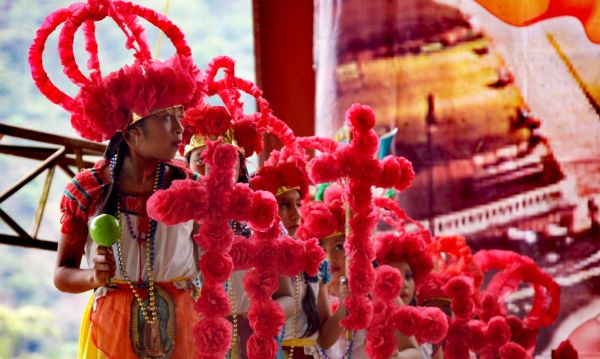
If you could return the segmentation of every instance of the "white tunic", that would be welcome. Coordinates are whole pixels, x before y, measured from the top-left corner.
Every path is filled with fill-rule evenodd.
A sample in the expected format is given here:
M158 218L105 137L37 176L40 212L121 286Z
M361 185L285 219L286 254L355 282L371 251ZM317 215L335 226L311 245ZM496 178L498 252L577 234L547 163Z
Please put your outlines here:
M153 278L155 282L170 282L177 279L187 279L192 280L196 278L198 270L194 243L192 239L193 221L190 221L171 226L159 223L156 230L154 241ZM139 242L130 236L124 212L121 216L121 240L122 246L121 251L124 257L129 279L135 282L147 280L148 276L147 269L146 246L145 242ZM85 247L85 254L88 266L93 267L92 259L96 254L96 245L89 235ZM115 243L113 250L117 266L115 279L125 280L120 270L117 246ZM131 228L137 228L138 216L129 214Z
M306 292L307 285L310 285L313 290L315 298L315 303L317 300L319 288L319 282L309 283L307 284L303 278L300 284L299 297L297 301L298 306L297 310L298 314L296 318L296 323L295 338L311 339L316 340L318 336L318 331L309 337L304 338L302 337L306 330L308 326L306 313L304 311L302 307L302 301ZM288 318L285 323L285 330L283 340L288 339L294 338L294 333L293 318ZM295 287L296 283L292 282L292 289L295 293Z

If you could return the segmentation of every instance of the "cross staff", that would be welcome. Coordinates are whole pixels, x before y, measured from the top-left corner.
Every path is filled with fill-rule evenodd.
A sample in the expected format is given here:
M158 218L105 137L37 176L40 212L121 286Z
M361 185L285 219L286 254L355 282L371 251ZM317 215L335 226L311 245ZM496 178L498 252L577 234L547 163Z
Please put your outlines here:
M345 250L348 261L348 275L351 294L344 301L349 315L341 322L348 330L359 330L367 327L373 315L373 306L367 296L372 290L375 277L373 265L374 251L371 241L371 234L376 224L376 216L372 202L371 187L394 188L401 191L407 188L414 175L410 162L403 157L387 156L381 161L376 159L378 139L373 127L375 123L375 115L370 107L354 103L347 111L345 122L351 133L350 144L339 144L336 150L313 159L308 163L309 174L315 183L321 183L342 180L347 180L346 193L351 212L349 223L349 232L346 237Z

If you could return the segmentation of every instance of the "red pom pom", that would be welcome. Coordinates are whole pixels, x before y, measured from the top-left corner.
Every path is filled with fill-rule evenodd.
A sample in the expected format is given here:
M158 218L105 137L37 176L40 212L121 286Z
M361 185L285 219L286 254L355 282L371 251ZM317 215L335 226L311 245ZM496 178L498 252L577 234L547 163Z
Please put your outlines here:
M464 341L451 341L453 342L448 342L444 348L444 359L469 359L469 351L467 345Z
M167 190L159 190L150 197L147 202L147 210L149 217L168 225L173 225L185 222L192 219L201 221L208 207L208 202L206 190L198 182L191 180L175 180Z
M341 186L336 182L337 183L333 183L326 188L323 194L323 202L327 204L330 204L337 201L342 201L343 187Z
M365 132L371 129L375 124L375 115L371 107L356 103L351 105L349 109L346 112L346 123L351 130L356 130L361 132Z
M508 342L500 348L499 353L501 359L525 359L529 357L527 351L522 347L516 343L512 342Z
M252 203L252 198L253 194L248 184L244 183L237 183L236 186L229 199L229 217L235 220L242 221L247 219L248 215L246 211L251 209Z
M264 335L268 335L274 337L279 335L281 328L285 322L285 316L279 304L272 300L268 299L266 300L252 301L250 307L248 314L248 318L251 327L254 331Z
M291 277L295 276L305 269L306 255L304 247L300 241L296 240L289 236L287 236L279 239L278 248L278 255L277 262L280 274Z
M424 305L430 300L436 298L447 298L442 288L444 284L446 284L449 279L448 275L438 272L431 272L424 280L420 286L417 294L418 302Z
M497 298L488 293L483 293L481 297L481 310L480 314L482 319L487 322L492 317L500 314L499 304L498 306Z
M509 325L511 333L511 340L515 341L513 339L519 336L520 336L523 331L524 327L522 320L518 317L514 315L508 315L505 319L507 324ZM491 317L487 319L489 320Z
M467 340L470 349L476 352L480 351L487 346L487 342L485 330L485 323L478 320L472 320L468 322L468 326L469 334Z
M376 359L389 359L398 347L398 342L393 331L387 328L377 327L375 328L370 328L366 337L365 352L368 354L369 358Z
M203 274L208 282L217 283L223 283L228 279L233 269L233 263L229 254L215 251L206 251L200 260L200 266Z
M416 334L419 330L422 316L420 312L416 307L405 305L399 307L394 314L393 319L394 325L400 332L406 336L412 336Z
M233 168L239 159L237 150L235 146L227 144L220 144L219 141L208 141L206 150L202 154L202 158L204 162L209 166L215 167L217 166L221 169L229 170L233 172ZM226 177L221 179L216 179L221 181L226 180ZM208 176L211 176L210 172Z
M207 135L211 135L218 136L224 134L226 130L230 128L232 120L231 116L225 107L219 106L211 106L205 114L203 118Z
M367 209L371 202L372 196L370 191L371 183L364 183L353 179L349 181L348 190L348 201L352 210L359 211Z
M193 133L198 133L207 136L219 136L225 133L225 131L231 127L232 118L226 108L221 106L210 106L202 103L201 105L192 109L187 109L183 121L186 126L190 128Z
M280 184L277 167L273 166L262 166L258 171L251 180L251 187L255 190L260 190L267 191L273 194L276 194Z
M449 327L447 335L447 341L451 342L456 341L463 341L468 337L469 333L469 329L467 321L462 320L458 319L453 321L452 322Z
M210 217L206 217L203 225L202 225L198 234L194 235L193 239L200 247L205 249L208 251L213 251L222 252L230 250L234 234L227 221L222 218L215 220Z
M348 313L345 319L341 320L341 325L350 330L358 330L366 328L372 319L373 315L373 306L370 300L366 296L360 295L352 294L346 298L344 303Z
M478 352L477 353L477 358L480 359L497 359L497 355L496 355L498 350L493 348L489 346L485 346Z
M255 269L248 272L244 277L244 287L251 300L267 300L277 289L279 284L278 281L278 277L275 273L269 272L263 272Z
M326 183L335 181L343 175L340 161L334 154L323 154L312 159L307 165L308 174L313 183Z
M378 180L376 186L384 188L394 188L399 191L403 191L410 186L410 184L414 178L415 174L411 162L403 157L393 156L390 155L385 157L382 162L382 168L381 175Z
M416 338L420 343L428 342L426 343L440 343L446 336L449 327L448 318L439 308L429 307L421 307L421 317L419 325L419 329Z
M196 310L207 317L222 317L227 316L231 312L230 301L227 293L221 284L207 284L202 287L200 296L195 305Z
M552 351L552 359L578 359L578 353L573 346L569 340L564 340L556 349Z
M182 119L182 123L192 134L199 133L205 135L209 134L208 133L205 126L204 117L208 110L209 105L205 103L202 103L197 106L193 108L186 109L184 116Z
M247 345L248 355L249 359L274 359L276 355L278 350L278 346L274 338L275 337L254 333L249 339Z
M398 297L403 285L402 275L399 270L388 265L382 265L375 270L376 276L375 284L373 290L373 294L377 297L385 301L392 301Z
M356 161L355 167L356 167L351 175L359 179L363 183L374 185L380 177L382 169L381 163L375 159L371 159L364 161ZM373 136L375 136L375 147L372 152L374 152L377 145L377 137L373 132ZM367 148L359 147L361 152L370 150Z
M232 333L232 325L226 319L217 317L207 318L200 321L194 328L193 333L199 355L220 355L222 358L227 352L230 345Z
M326 254L316 238L312 238L304 241L306 257L305 255L305 263L304 272L311 276L315 276L319 271L320 266L322 262L326 259Z
M250 117L247 117L235 123L233 127L236 141L240 147L244 149L244 153L245 157L250 157L253 153L262 151L263 143L262 137L262 133L260 132L254 119Z
M323 238L334 232L338 228L336 218L325 203L314 201L309 201L302 204L301 210L302 226L298 232L298 236L301 232L303 238Z
M239 270L251 269L254 265L254 258L255 246L253 241L246 238L242 236L235 236L233 244L229 252L234 266L234 269Z
M392 326L393 324L394 326L393 317L395 313L393 305L387 303L382 300L375 299L373 302L373 319L371 320L370 327L381 326L387 326L390 321Z
M460 298L462 299L457 298L452 300L451 307L452 311L457 318L468 320L473 316L475 309L475 305L474 301L470 298Z
M352 154L350 160L354 159L352 168L355 170L359 167L361 162L368 163L372 161L377 161L372 157L376 152L379 143L379 139L375 131L367 131L369 132L364 132L352 138L351 147L352 151L344 155ZM368 183L374 184L375 179L368 175ZM379 169L377 178L381 172L381 163L377 160ZM363 178L358 177L359 181L363 181ZM359 171L353 171L353 173L360 173L360 169ZM360 161L356 160L360 158Z
M269 271L277 268L278 264L278 244L276 241L266 240L261 240L256 243L254 256L255 262L256 267L261 270L265 270Z
M370 260L358 257L352 260L349 266L349 271L348 275L350 291L353 293L360 295L361 294L365 295L370 293L375 279L375 271Z
M451 278L448 282L444 287L444 291L450 298L454 299L456 298L465 299L472 296L474 291L472 278L463 275Z
M498 348L508 342L510 338L510 328L503 317L499 316L491 318L488 324L486 332L486 336L489 344L496 348Z
M265 191L256 191L253 196L252 203L252 208L250 212L252 215L248 221L252 228L258 231L264 231L270 228L277 217L278 210L278 206L273 194Z

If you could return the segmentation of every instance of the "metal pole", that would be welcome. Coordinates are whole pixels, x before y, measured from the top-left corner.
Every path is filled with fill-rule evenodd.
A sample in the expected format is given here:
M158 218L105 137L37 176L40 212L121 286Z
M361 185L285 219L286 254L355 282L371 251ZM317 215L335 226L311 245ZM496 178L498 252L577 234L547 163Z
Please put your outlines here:
M434 167L433 145L432 130L435 124L434 105L434 98L433 94L429 94L427 98L428 108L426 119L427 138L428 178L428 214L429 230L432 236L435 235L435 230L434 219L435 215L434 192L434 173L433 175Z

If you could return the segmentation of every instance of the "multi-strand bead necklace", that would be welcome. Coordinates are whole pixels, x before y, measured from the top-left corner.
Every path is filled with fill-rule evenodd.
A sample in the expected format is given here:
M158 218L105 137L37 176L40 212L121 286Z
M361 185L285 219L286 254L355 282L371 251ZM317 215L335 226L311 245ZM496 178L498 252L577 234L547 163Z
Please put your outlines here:
M147 307L135 285L131 280L127 270L127 266L122 249L122 238L116 243L119 268L122 275L132 291L140 307L140 309L146 322L151 325L157 323L158 319L158 312L156 308L156 300L153 269L155 236L158 224L156 220L150 220L145 232L141 232L138 237L133 228L129 215L125 213L124 216L126 220L128 231L131 238L141 241L145 241L147 278L148 292L148 296L149 302ZM164 163L160 162L157 166L156 171L153 188L153 193L162 188L164 180L166 167ZM121 223L121 206L122 199L119 192L117 203L117 219ZM111 160L111 170L115 167ZM140 216L147 215L140 212ZM139 288L145 285L138 285Z

